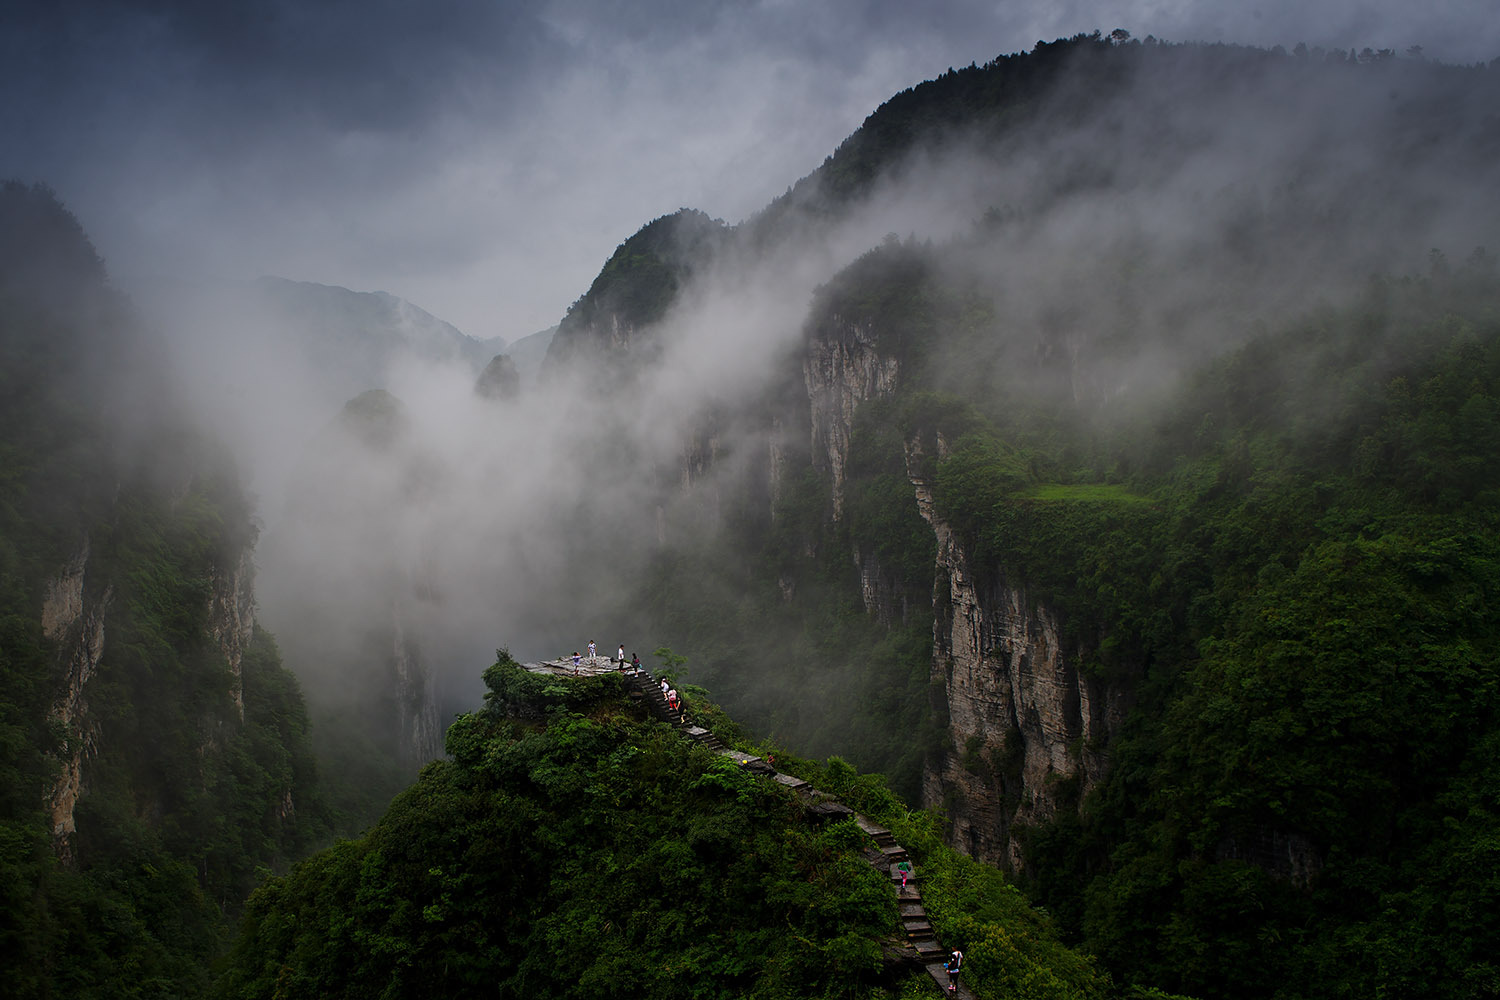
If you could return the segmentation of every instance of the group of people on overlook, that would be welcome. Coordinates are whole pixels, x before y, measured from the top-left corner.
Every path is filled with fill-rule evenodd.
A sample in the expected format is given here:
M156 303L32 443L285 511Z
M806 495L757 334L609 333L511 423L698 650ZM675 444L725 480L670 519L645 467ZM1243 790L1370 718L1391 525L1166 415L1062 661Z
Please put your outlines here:
M628 662L625 657L625 648L622 642L618 647L617 653L612 662L616 663L620 671L639 675L643 670L638 654L632 654ZM681 697L665 678L661 682L662 693L670 711L681 712ZM593 639L587 643L587 656L590 666L598 663L597 644ZM573 674L579 674L583 658L576 650L572 655Z
M587 658L590 665L598 665L597 643L592 639L587 642ZM611 662L617 662L622 670L626 669L625 648L622 643L618 648L617 655ZM583 659L579 652L575 651L572 655L572 663L574 675L578 673ZM633 655L631 664L636 671L640 671L640 663L637 655Z
M632 654L627 662L625 648L622 642L618 647L616 656L611 660L621 672L639 675L643 670L638 654ZM669 710L674 713L680 713L682 709L681 697L665 678L661 680L661 692ZM586 645L588 661L591 666L598 663L597 644L591 639ZM572 655L573 674L578 674L582 665L583 658L576 650Z

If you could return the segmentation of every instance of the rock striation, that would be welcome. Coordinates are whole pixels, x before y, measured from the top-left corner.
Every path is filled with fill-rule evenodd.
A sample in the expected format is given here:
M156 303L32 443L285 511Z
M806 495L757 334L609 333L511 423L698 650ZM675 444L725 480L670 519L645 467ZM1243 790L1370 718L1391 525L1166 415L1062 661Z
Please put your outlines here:
M87 695L90 682L97 673L104 651L106 617L113 599L113 589L107 586L92 596L85 587L91 546L86 535L76 553L46 586L41 616L44 637L57 643L58 687L47 718L62 736L57 754L59 770L46 799L52 834L60 856L70 857L69 839L76 831L74 810L84 788L84 764L98 749L98 726L89 719Z
M224 656L231 676L231 695L240 721L244 722L244 692L241 666L244 654L253 637L255 625L255 600L253 588L253 563L251 549L246 546L234 560L216 567L209 599L208 629Z
M882 355L877 349L874 331L867 326L849 321L835 314L810 337L803 361L803 371L811 412L811 445L814 466L830 475L834 520L842 517L847 462L855 411L864 400L891 393L896 387L901 368L896 358Z
M1108 766L1107 747L1123 722L1129 691L1079 672L1077 652L1063 641L1058 616L1005 577L1004 567L974 567L957 534L936 510L926 457L943 458L947 448L940 434L922 431L907 443L906 468L919 514L931 526L937 544L932 589L934 620L932 681L946 730L942 749L925 763L922 805L942 811L948 819L950 843L980 860L1018 870L1024 863L1018 831L1026 825L1048 821L1100 782ZM898 359L880 353L875 330L833 315L810 334L802 365L810 412L813 461L830 478L835 520L843 515L847 463L856 410L863 402L895 392L902 371ZM857 544L854 553L865 609L878 623L889 627L910 613L900 586L885 573L872 552Z
M998 573L993 583L981 584L957 535L935 508L931 483L922 473L924 448L919 438L908 444L907 461L921 516L932 526L938 543L934 590L934 650L932 676L946 715L945 748L926 762L923 778L923 805L941 809L948 818L950 843L978 859L1018 871L1024 865L1017 829L1054 818L1060 809L1070 808L1103 778L1108 762L1105 749L1122 724L1128 699L1126 690L1081 673L1061 637L1058 616ZM941 436L935 436L940 456L944 446Z

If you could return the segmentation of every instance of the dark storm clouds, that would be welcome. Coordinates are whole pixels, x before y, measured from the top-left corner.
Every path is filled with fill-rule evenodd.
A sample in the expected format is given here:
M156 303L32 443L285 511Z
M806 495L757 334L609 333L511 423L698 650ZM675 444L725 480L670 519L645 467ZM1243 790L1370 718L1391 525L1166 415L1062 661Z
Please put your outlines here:
M1141 36L1349 48L1422 46L1429 57L1469 63L1500 55L1492 10L1479 1L1430 4L1133 2L934 3L773 0L481 2L38 2L11 0L0 15L0 176L50 183L80 218L125 286L183 277L245 278L267 273L401 294L477 336L519 337L557 321L616 244L646 220L687 205L736 222L811 170L886 97L948 68L1028 48L1038 40L1122 26Z

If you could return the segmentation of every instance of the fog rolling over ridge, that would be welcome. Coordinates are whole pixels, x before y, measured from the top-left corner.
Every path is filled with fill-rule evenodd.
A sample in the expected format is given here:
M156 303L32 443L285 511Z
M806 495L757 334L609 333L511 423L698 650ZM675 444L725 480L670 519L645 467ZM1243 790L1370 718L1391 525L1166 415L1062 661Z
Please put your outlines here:
M816 289L890 235L913 249L987 318L969 323L963 349L937 376L966 391L1027 394L1058 412L1102 419L1264 324L1345 299L1373 274L1425 270L1432 250L1460 259L1500 233L1500 131L1495 73L1388 56L1369 60L1224 47L1092 44L1058 45L951 74L894 97L818 169L763 211L733 226L707 220L663 228L667 241L644 253L627 241L562 324L546 374L507 399L480 398L471 359L397 353L372 382L345 393L361 355L320 358L277 333L251 343L228 336L200 340L188 356L217 424L249 429L265 526L258 586L266 620L312 691L330 694L367 688L398 627L419 656L444 711L473 703L479 672L502 643L523 659L570 653L588 640L649 654L653 636L615 633L648 559L712 526L724 498L769 497L767 458L775 448L806 448L807 404L800 353ZM649 303L602 295L620 273L640 292L644 260L660 284ZM348 399L369 388L389 392L339 416Z

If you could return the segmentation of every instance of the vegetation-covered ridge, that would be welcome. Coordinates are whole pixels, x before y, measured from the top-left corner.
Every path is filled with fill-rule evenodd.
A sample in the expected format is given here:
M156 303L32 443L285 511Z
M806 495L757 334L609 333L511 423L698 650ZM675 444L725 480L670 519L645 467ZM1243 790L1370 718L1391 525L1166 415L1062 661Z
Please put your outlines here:
M1481 241L1494 216L1495 162L1487 122L1499 77L1492 67L1456 67L1380 53L1164 44L1082 35L944 74L889 99L823 165L727 239L734 250L818 247L845 221L878 214L885 198L936 199L973 225L941 243L893 239L851 262L812 296L802 343L766 397L766 417L746 434L718 433L746 466L761 459L746 453L768 439L767 475L722 476L702 493L723 531L689 539L685 530L651 553L636 603L619 616L699 655L703 680L745 724L819 755L838 753L884 775L913 802L922 794L922 759L943 748L942 694L931 686L935 536L915 506L905 447L922 440L934 474L942 449L973 433L936 486L987 584L1025 580L1028 593L1074 603L1061 624L1082 643L1085 670L1104 677L1133 630L1076 601L1078 570L1108 602L1141 615L1137 588L1103 578L1123 565L1113 552L1080 567L1067 546L1040 565L1059 533L1049 528L1007 541L1036 557L1024 574L998 561L1001 526L987 524L993 501L1019 490L1031 502L1002 511L1010 528L1068 512L1070 539L1102 531L1133 552L1132 528L1153 513L1152 489L1135 482L1154 418L1148 413L1181 377L1255 337L1354 298L1370 273L1404 273L1421 264L1444 211L1469 218L1477 238L1452 245L1457 256ZM896 369L896 396L863 401L848 432L842 519L833 518L827 457L811 453L808 398L844 387L809 383L804 367L821 343L835 356L855 333L868 337L871 362ZM1137 443L1107 458L1114 426ZM1456 207L1435 196L1438 190L1475 192Z
M955 394L986 356L944 354L963 326L886 340L911 376L892 398L866 403L855 421L869 443L888 439L886 476L901 468L903 442L928 441L916 474L931 479L935 513L956 530L980 591L1012 586L1059 616L1070 655L1082 670L1130 692L1135 708L1113 747L1107 781L1090 797L1021 835L1033 893L1120 977L1209 996L1486 995L1494 989L1500 817L1493 748L1500 720L1497 542L1500 284L1492 257L1479 250L1458 266L1435 254L1428 275L1373 280L1350 306L1316 310L1203 365L1148 406L1115 405L1101 421L1061 400L1046 408L1029 394ZM962 299L925 269L905 282L904 300L929 302L925 316L959 316ZM974 760L1002 799L1005 761ZM895 294L889 282L872 287L850 274L848 295ZM855 468L850 489L856 494L881 482ZM919 256L930 251L894 245L876 256Z
M562 372L568 364L592 356L602 349L637 352L636 365L652 356L654 345L641 339L650 326L661 320L683 286L707 269L731 231L721 222L699 211L685 208L649 222L615 249L586 293L570 306L550 344L543 372Z
M1118 979L1208 996L1490 995L1497 987L1500 807L1494 749L1500 724L1496 554L1500 482L1500 274L1483 249L1456 264L1435 253L1424 275L1370 278L1351 300L1234 332L1232 348L1135 397L1080 401L1066 389L1079 370L1021 343L951 262L971 249L895 242L875 250L827 285L808 325L814 337L831 314L868 321L876 349L901 363L897 390L858 406L845 470L846 518L832 523L827 479L794 467L769 527L746 519L742 541L663 559L662 616L675 643L701 638L717 660L754 665L747 678L704 676L734 691L736 712L799 746L839 727L839 752L864 761L893 761L900 748L962 754L940 730L945 692L930 690L931 618L873 629L850 551L876 560L908 593L932 593L932 531L918 515L912 476L931 484L934 514L953 529L981 594L1011 587L1057 616L1070 664L1127 697L1132 710L1109 747L1107 778L1085 799L1063 774L1052 784L1062 808L1051 822L1018 831L1027 887L1080 946L1101 956ZM1005 747L964 758L1003 803L1013 780ZM781 686L804 693L799 705L755 705L756 692ZM701 583L700 571L744 574L736 595ZM1097 346L1106 364L1140 342L1117 338Z
M621 676L553 677L528 673L504 653L486 673L486 708L458 718L447 733L450 760L433 763L366 837L337 845L256 892L221 991L233 997L480 996L802 997L927 995L932 984L904 945L892 882L872 865L873 845L852 819L818 824L795 793L645 717L623 694ZM908 812L873 776L862 776L835 759L825 767L778 758L777 765L803 771L896 828L916 845L929 912L974 952L972 986L978 996L1103 997L1107 981L1088 962L1059 945L1042 918L994 873L958 858L939 844L936 822ZM689 708L726 734L734 728L695 691Z
M1115 481L1151 502L1042 504L1022 495L980 511L951 476L946 502L990 567L1015 575L1067 612L1094 669L1137 675L1138 711L1113 750L1110 779L1079 812L1033 834L1030 854L1043 900L1116 969L1192 992L1229 996L1482 995L1495 991L1500 818L1494 745L1500 730L1500 548L1495 414L1500 413L1500 285L1492 259L1480 252L1459 268L1441 261L1423 278L1374 282L1360 301L1262 336L1199 373L1155 420L1126 424L1095 444L1090 480Z

